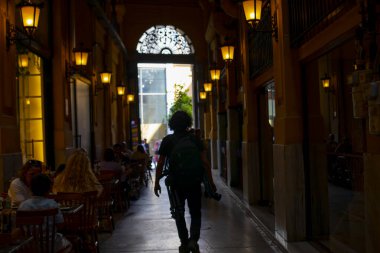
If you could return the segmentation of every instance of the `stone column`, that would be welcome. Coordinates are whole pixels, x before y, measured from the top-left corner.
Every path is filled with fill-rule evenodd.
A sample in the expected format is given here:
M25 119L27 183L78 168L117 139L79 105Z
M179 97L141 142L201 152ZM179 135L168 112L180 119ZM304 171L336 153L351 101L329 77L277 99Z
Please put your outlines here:
M57 3L53 5L55 15L52 16L54 27L52 30L53 36L53 54L55 55L52 59L52 70L54 74L52 75L53 83L52 91L54 99L54 148L55 166L66 162L67 155L72 149L72 134L68 125L71 121L69 113L70 101L70 86L67 79L65 71L66 68L65 63L69 63L69 57L64 55L68 52L71 52L72 48L69 48L71 44L67 29L72 29L67 27L62 21L63 20L61 15L66 12L69 7L65 1L57 1ZM66 48L62 49L61 47L63 42L66 42Z
M226 154L226 151L224 147L226 142L227 130L226 126L227 122L227 116L225 112L219 112L217 116L217 130L218 134L217 143L217 155L218 167L220 175L223 176L225 168L224 162L223 158L226 157L222 154Z
M250 81L249 72L249 67L248 54L242 54L241 57L242 64L241 65L242 68L240 73L244 91L243 104L243 115L242 138L243 136L242 145L242 159L243 193L244 199L247 203L252 204L257 203L260 199L260 179L258 133L258 125L257 104L258 106L257 95L253 92L256 89L254 81ZM248 52L248 40L246 31L248 27L243 27L240 31L240 52ZM240 22L244 26L248 25L242 16Z
M379 168L380 160L380 154L376 153L365 153L364 156L364 181L365 203L365 218L367 222L365 227L366 249L366 253L375 253L380 252L380 242L379 238L380 232L380 205L379 201L380 191L380 172ZM379 144L380 140L377 140L377 147ZM375 137L378 139L380 137Z
M238 136L239 131L238 127L238 111L234 108L228 108L227 113L227 120L228 124L227 133L226 149L227 157L227 173L228 185L233 186L238 186L239 182L239 174L237 166L237 151L239 143Z
M272 15L276 7L277 22L278 24L278 41L273 40L273 60L276 100L276 115L274 125L275 144L273 148L274 170L275 227L276 233L276 237L281 241L293 241L304 240L306 237L306 227L305 186L304 166L302 145L303 141L302 106L300 95L301 91L300 70L296 68L294 53L290 44L289 38L288 15L288 7L286 2L280 2L271 0Z
M210 105L211 123L211 127L209 135L210 141L209 149L211 158L210 160L211 164L211 167L216 170L218 169L217 154L217 120L216 95L216 90L215 92L216 87L214 86L212 92L210 96L210 101L211 101Z

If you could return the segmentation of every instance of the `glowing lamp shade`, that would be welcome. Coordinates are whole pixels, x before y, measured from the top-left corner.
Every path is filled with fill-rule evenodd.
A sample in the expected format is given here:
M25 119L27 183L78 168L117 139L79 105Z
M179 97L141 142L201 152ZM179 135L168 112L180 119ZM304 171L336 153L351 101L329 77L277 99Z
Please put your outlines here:
M125 86L117 86L117 94L121 96L124 95L125 91Z
M127 102L129 103L134 102L134 94L128 94L127 97Z
M18 64L20 68L26 68L28 67L28 63L29 59L28 58L28 54L26 53L24 54L19 54L18 57Z
M87 50L79 49L74 49L73 52L74 52L75 64L75 65L80 66L86 66L88 61L88 56L89 52Z
M330 78L326 73L325 78L324 76L321 80L323 89L324 88L325 89L329 89L330 87Z
M204 84L204 90L207 92L211 92L212 90L212 83L207 82L205 83Z
M220 69L210 69L210 72L211 80L219 80L220 78Z
M25 1L18 5L20 9L21 16L24 28L29 35L32 35L36 29L37 29L39 20L40 12L42 5L40 5L34 4L29 1Z
M207 97L207 93L205 91L201 91L200 93L199 91L199 97L201 100L205 100Z
M232 61L234 57L234 46L228 45L224 46L222 46L221 49L222 56L224 61Z
M29 98L26 98L25 100L25 104L27 105L31 105L29 104L31 103Z
M245 17L248 22L249 23L253 25L257 24L260 20L261 18L262 0L247 0L243 2L243 7L245 15Z
M104 84L109 84L111 81L111 74L113 73L109 72L102 72L101 74L100 72L101 82Z

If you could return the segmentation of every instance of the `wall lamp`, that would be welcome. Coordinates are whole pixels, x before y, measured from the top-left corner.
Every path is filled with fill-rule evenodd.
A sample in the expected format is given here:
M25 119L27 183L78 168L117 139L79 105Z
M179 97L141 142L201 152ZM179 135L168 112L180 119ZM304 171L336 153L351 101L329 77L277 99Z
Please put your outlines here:
M6 26L6 47L8 51L10 46L16 42L16 41L23 40L31 39L33 36L35 31L38 27L39 18L40 14L40 11L43 7L43 3L38 4L30 2L32 0L24 0L15 7L20 9L21 17L22 19L23 29L25 33L21 31L13 24L11 24L7 19Z
M104 84L110 84L111 80L111 77L112 73L107 71L104 71L100 73L101 82Z
M77 73L87 74L83 72L85 70L82 68L86 66L88 62L88 58L91 51L90 49L84 47L83 43L79 43L79 45L72 50L74 55L74 64L68 63L66 67L67 74L66 72L67 78L68 78L74 74Z
M73 50L75 62L76 67L77 66L86 66L88 61L88 57L91 50L84 48L83 43L81 43L80 42L79 47L74 48Z
M207 92L205 91L201 91L200 90L199 95L200 100L205 100L207 97Z
M125 86L122 84L121 84L115 88L117 88L117 95L122 96L125 94Z
M220 69L214 68L210 68L210 74L211 80L216 81L218 81L220 78Z
M28 67L29 59L28 53L21 53L19 54L18 55L18 64L19 68L20 68L24 69Z
M270 12L269 3L264 6L263 1L264 0L244 0L243 3L243 7L245 15L245 18L252 28L254 32L270 32L275 39L278 40L278 32L277 19L277 15L276 10L273 16L271 16L271 29L267 30L261 30L257 29L259 24L262 19L262 10L268 7Z
M125 86L123 84L119 84L121 85L116 86L117 94L117 96L116 96L113 92L112 95L112 102L117 100L117 98L118 97L120 96L120 97L124 95L125 93Z
M321 80L322 86L325 91L330 91L331 87L330 88L331 79L328 75L327 72L324 77L321 78Z
M134 98L135 100L134 95L135 94L127 94L127 103L129 104L133 102L134 102Z
M234 46L232 45L225 45L220 48L221 50L222 57L224 61L229 62L233 60L234 56Z
M211 92L212 90L212 83L210 82L206 82L202 85L204 86L204 91L207 92Z

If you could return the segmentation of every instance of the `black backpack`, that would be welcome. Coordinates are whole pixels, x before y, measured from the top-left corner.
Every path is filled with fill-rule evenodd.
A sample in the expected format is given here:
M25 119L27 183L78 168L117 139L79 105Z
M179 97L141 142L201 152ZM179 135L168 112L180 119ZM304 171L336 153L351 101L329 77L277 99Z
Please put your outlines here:
M169 158L169 173L173 178L175 184L183 186L188 186L200 183L202 182L204 171L201 158L201 152L199 147L198 147L194 136L188 135L183 136L179 138L173 135L172 141L173 145Z

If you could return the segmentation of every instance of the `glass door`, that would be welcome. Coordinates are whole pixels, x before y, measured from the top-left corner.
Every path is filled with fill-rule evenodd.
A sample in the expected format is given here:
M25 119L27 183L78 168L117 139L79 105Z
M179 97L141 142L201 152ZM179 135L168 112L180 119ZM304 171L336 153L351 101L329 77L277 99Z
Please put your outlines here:
M18 72L18 90L19 102L18 106L19 112L20 136L20 141L23 160L24 162L29 159L36 159L45 162L45 151L44 128L43 94L42 74L42 63L41 58L31 52L23 54L18 54L19 59L18 60L19 65Z

